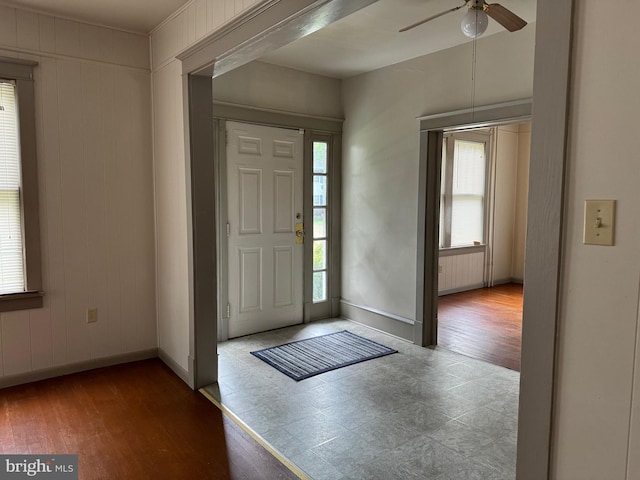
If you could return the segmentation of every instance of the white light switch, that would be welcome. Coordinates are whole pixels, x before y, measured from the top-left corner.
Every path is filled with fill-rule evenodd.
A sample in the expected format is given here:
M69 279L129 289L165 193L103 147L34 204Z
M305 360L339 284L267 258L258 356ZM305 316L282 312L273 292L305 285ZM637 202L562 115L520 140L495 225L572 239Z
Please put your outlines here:
M584 244L597 245L606 245L610 246L614 245L615 213L616 200L585 200L584 230Z

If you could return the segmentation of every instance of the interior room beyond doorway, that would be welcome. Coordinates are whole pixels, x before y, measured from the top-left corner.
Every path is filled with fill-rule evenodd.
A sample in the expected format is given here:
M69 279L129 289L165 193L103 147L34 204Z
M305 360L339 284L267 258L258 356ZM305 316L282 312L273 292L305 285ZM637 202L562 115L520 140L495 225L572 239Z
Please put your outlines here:
M525 242L526 228L530 140L530 122L496 126L491 128L446 132L443 143L441 178L438 276L438 344L453 351L519 371L520 367Z
M440 347L516 371L520 371L521 357L522 315L523 289L521 284L509 283L490 288L476 289L440 297L438 308L438 342Z

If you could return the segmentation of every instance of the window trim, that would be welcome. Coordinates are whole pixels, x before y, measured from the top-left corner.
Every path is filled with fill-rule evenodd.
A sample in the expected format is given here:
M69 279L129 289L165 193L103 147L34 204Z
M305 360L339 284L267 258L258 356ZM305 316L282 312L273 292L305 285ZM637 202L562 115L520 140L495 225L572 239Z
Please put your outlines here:
M478 245L474 245L458 247L439 248L439 257L443 257L476 253L485 252L487 245L485 244Z
M4 312L38 308L43 306L40 234L36 135L35 100L33 72L38 63L23 59L0 57L0 77L14 81L16 86L21 157L22 193L22 207L24 235L23 239L25 272L26 282L24 292L20 292L0 295L0 312Z

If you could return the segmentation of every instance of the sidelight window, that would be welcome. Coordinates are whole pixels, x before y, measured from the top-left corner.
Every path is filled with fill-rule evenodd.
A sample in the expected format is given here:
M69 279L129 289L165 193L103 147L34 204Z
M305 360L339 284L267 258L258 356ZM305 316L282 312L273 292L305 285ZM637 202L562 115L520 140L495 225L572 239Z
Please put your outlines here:
M314 303L328 301L328 287L327 283L328 267L328 173L328 142L314 141L313 146L313 278L312 297Z

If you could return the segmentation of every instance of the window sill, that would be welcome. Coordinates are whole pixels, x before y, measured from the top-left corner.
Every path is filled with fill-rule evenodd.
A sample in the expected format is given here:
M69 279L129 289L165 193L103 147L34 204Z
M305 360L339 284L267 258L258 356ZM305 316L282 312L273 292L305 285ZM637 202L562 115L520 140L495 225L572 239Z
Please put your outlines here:
M486 247L485 243L480 245L473 245L460 247L440 248L439 251L439 256L441 257L459 255L475 253L485 252Z
M17 293L0 295L0 312L6 312L31 309L42 308L44 292L38 291L29 291Z

